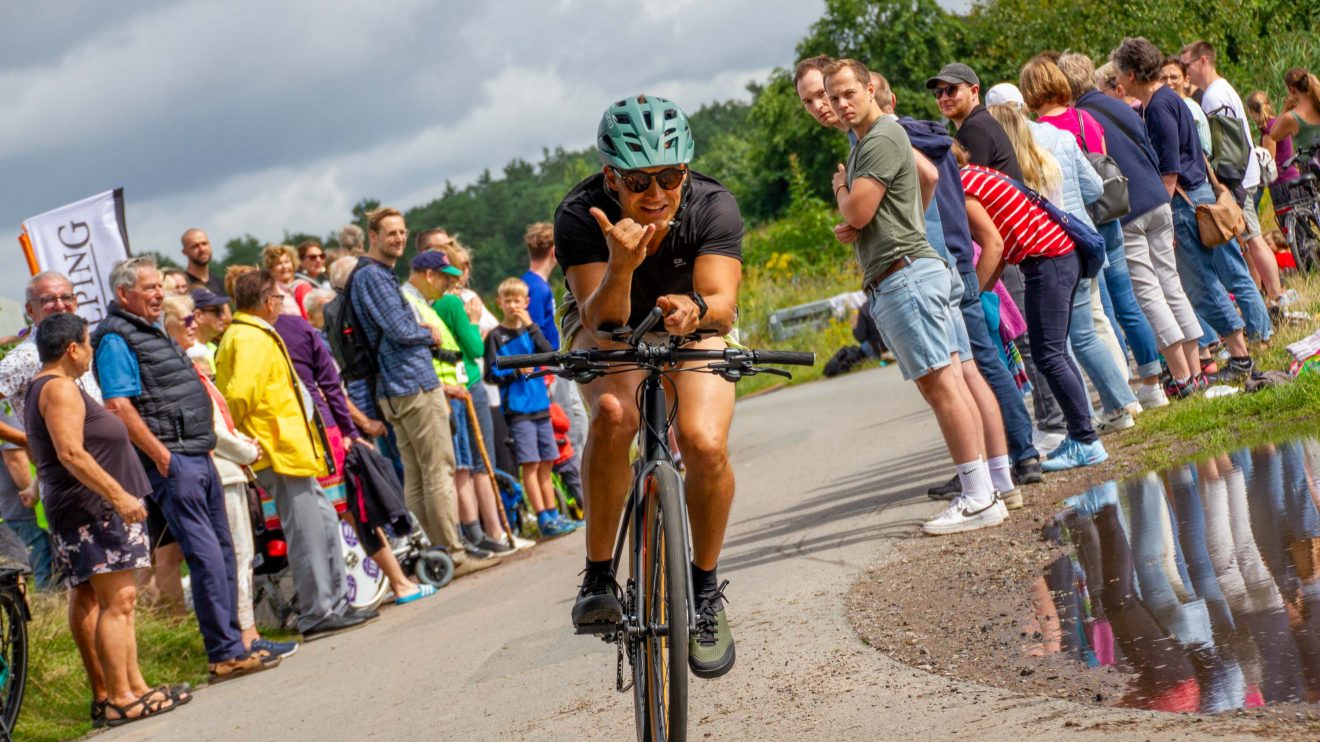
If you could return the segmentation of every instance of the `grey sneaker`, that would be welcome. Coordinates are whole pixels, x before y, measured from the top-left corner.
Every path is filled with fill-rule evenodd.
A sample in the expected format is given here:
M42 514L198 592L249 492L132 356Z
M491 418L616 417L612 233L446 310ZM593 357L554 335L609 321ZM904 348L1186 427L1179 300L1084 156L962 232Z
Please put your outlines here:
M716 678L728 673L735 663L735 648L724 606L724 590L728 583L726 579L711 595L697 596L696 630L689 638L689 666L694 675L704 679Z

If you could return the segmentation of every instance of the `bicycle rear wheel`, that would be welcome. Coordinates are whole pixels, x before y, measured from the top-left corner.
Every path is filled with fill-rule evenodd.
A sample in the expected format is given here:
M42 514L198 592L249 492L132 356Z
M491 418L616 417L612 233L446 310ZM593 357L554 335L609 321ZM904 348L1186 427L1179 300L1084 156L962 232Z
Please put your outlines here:
M1305 211L1301 212L1294 211L1287 221L1287 235L1299 272L1311 272L1320 266L1320 224L1313 213Z
M686 740L687 726L689 557L684 519L682 479L672 467L663 463L642 483L644 500L640 532L642 540L638 563L634 565L637 615L642 623L642 633L636 638L633 669L638 738L644 742L679 742Z
M0 591L0 722L3 726L4 739L9 739L16 724L24 695L27 676L28 651L26 622L27 618L18 586L9 586Z

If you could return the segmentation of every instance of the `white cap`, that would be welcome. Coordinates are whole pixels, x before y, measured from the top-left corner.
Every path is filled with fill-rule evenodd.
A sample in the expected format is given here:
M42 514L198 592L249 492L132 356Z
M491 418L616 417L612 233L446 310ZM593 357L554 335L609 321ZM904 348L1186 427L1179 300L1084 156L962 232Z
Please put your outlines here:
M1021 92L1017 86L1012 83L1004 82L992 86L986 94L985 103L987 106L1005 103L1014 103L1021 107L1026 106Z

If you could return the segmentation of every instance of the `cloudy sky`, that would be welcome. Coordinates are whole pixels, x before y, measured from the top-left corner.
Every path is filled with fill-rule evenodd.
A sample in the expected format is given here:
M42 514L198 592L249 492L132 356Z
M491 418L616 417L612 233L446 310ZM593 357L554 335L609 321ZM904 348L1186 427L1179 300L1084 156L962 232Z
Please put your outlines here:
M194 225L207 229L217 247L244 232L275 240L285 227L325 234L348 220L352 205L366 196L406 208L438 197L447 179L462 185L487 167L496 172L514 156L538 160L543 147L586 147L606 102L640 90L670 96L691 110L706 102L746 97L745 84L793 62L793 46L824 8L821 0L496 0L478 3L433 0L349 1L62 1L9 3L3 13L7 39L0 46L0 226L0 296L20 297L26 270L15 240L22 219L113 187L124 187L132 248L178 254L180 232Z

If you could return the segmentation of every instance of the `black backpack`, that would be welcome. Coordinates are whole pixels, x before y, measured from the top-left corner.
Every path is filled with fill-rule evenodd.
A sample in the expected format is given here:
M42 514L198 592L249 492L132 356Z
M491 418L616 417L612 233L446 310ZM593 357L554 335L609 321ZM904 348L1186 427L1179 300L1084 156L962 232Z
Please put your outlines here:
M365 264L366 258L359 258L359 262L350 274L341 293L323 308L328 340L332 354L339 365L340 375L345 381L350 381L373 378L379 371L377 360L379 342L374 348L369 342L352 308L351 297L353 279Z

